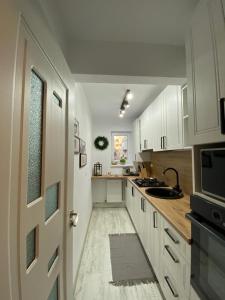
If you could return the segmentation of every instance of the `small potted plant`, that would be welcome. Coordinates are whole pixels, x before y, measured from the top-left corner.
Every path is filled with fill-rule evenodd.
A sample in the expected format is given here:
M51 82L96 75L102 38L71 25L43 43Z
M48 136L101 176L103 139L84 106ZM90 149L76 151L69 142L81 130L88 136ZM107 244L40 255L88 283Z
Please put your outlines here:
M123 154L120 159L120 163L121 165L125 165L126 164L126 160L127 160L125 156Z

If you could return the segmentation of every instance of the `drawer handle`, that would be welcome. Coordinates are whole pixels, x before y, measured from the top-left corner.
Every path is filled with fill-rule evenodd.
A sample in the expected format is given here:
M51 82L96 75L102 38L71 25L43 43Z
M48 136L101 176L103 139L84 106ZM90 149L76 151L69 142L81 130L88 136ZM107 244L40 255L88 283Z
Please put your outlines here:
M169 246L167 245L164 246L164 247L172 259L175 263L179 263L179 259L173 254Z
M164 230L170 238L175 244L179 244L179 240L175 237L173 236L171 232L170 232L168 228L165 228Z
M175 298L179 297L178 296L178 294L175 290L170 280L169 276L164 276L164 278L170 290Z
M154 211L153 214L153 226L154 228L158 228L157 225L157 211Z

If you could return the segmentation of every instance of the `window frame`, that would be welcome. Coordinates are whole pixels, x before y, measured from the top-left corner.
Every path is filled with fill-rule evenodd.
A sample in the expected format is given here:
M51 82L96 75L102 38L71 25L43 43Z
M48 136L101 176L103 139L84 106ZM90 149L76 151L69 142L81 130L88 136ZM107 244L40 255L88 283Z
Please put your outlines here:
M130 131L112 131L111 134L111 164L113 160L118 162L118 164L114 165L111 166L116 167L123 166L132 165L132 153L131 146L132 148L131 137L132 132ZM127 136L127 150L128 148L127 155L127 161L125 165L120 164L120 160L115 160L114 157L114 136Z

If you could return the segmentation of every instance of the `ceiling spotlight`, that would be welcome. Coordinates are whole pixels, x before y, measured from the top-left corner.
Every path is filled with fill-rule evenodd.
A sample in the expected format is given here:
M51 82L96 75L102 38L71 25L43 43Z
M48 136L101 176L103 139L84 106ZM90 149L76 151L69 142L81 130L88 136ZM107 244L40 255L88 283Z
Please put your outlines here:
M124 104L125 108L129 108L130 105L128 101L126 100L125 99Z
M132 100L134 96L132 92L129 90L127 90L126 99L128 100Z
M122 118L124 117L124 112L120 111L119 117Z

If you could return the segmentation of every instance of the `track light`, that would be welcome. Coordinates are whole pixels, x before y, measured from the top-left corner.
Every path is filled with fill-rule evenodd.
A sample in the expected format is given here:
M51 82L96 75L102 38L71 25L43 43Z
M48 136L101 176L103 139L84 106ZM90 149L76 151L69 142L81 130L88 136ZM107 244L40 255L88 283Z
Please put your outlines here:
M129 108L130 105L128 100L131 100L133 97L133 93L130 93L132 92L128 89L127 89L124 96L122 103L120 107L120 112L119 116L122 118L124 115L126 108Z

